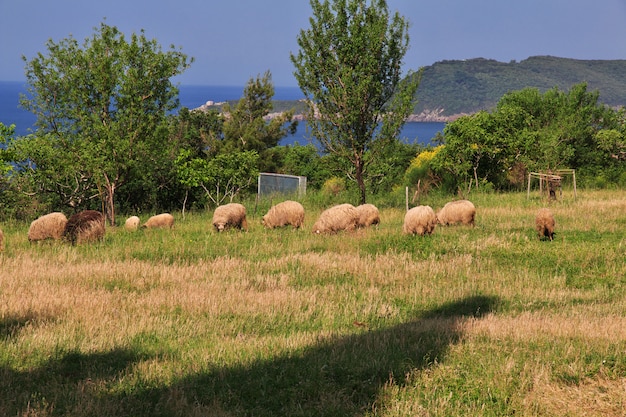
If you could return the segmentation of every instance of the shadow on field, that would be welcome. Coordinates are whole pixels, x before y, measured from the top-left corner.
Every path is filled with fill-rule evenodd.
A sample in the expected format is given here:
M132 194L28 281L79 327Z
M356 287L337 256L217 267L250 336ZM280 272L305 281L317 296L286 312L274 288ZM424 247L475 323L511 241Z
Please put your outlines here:
M462 339L461 321L468 317L481 317L494 309L500 301L494 297L474 296L439 306L422 314L415 320L383 330L367 331L356 335L329 339L296 353L267 360L261 360L242 367L218 367L207 373L186 377L170 387L161 389L137 393L137 400L143 402L142 396L159 399L160 404L145 415L175 416L192 414L222 416L226 415L269 416L359 416L376 407L381 390L391 379L395 384L404 385L407 373L429 367L436 361L444 360L449 347Z
M236 367L215 367L209 372L185 377L167 386L147 387L136 381L127 393L109 389L94 390L90 395L80 391L84 381L100 379L110 380L120 376L126 366L131 367L134 362L147 359L127 351L114 351L99 355L71 354L34 371L22 373L0 368L0 389L9 395L26 395L27 389L52 401L62 391L67 398L62 398L50 415L69 415L73 416L98 415L98 410L108 415L149 416L186 416L191 415L214 416L360 416L379 407L381 391L389 381L401 386L405 384L408 372L426 369L434 363L443 361L449 348L463 337L461 322L468 317L479 317L492 311L500 301L496 297L474 296L443 305L425 312L411 321L394 327L343 337L325 339L313 346L287 355ZM15 406L0 411L7 411L14 415L25 415L26 398L22 398ZM67 385L65 391L60 387L53 387L54 383Z

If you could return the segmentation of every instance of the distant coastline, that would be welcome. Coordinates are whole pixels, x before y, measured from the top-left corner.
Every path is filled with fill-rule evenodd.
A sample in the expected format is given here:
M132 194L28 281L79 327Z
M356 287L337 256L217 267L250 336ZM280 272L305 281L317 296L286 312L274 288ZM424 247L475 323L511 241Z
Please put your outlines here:
M405 121L408 123L413 122L417 123L422 122L448 123L454 121L463 116L468 115L468 113L462 113L451 115L444 115L444 109L436 109L434 110L424 110L417 114L410 114ZM294 120L302 121L306 120L306 117L302 110L297 108L302 106L300 101L294 101L290 107L288 100L287 102L281 102L281 107L297 109L294 115ZM206 111L213 110L221 111L222 107L227 102L218 102L208 101L204 104L194 108L192 110ZM276 112L272 112L265 116L265 120L269 120L278 117L284 113L281 110Z

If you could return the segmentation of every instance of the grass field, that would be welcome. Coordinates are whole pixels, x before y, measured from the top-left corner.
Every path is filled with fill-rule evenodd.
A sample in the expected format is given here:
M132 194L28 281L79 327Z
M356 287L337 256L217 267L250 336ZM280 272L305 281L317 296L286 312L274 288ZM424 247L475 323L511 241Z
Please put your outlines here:
M539 241L534 230L534 213L548 203L536 197L526 200L526 194L475 194L470 197L477 207L477 227L438 227L430 237L414 237L401 234L404 209L382 208L380 227L329 236L316 236L309 231L320 210L304 203L307 213L304 230L264 230L259 221L267 206L249 213L250 231L218 234L211 229L211 213L176 214L175 229L127 232L122 228L108 228L104 242L74 247L61 243L28 244L26 223L4 223L5 249L0 256L0 416L589 416L625 416L626 403L626 193L619 191L581 191L549 204L558 223L555 241ZM433 198L422 203L438 208L446 201Z

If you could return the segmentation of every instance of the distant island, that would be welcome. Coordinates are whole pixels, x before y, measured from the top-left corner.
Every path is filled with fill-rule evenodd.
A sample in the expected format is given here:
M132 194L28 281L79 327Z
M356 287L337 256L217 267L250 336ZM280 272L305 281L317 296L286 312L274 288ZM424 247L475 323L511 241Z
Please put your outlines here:
M535 56L519 62L513 61L505 63L483 58L441 61L423 68L423 73L417 96L418 102L407 122L449 122L461 116L493 108L504 94L528 87L536 88L543 92L555 87L567 92L573 85L583 82L587 83L589 91L598 91L600 102L613 107L626 106L626 60L580 60L547 56ZM277 114L293 108L301 120L306 109L305 103L298 101L274 101L274 110ZM216 103L211 106L201 106L206 109L213 108L220 109L223 103Z

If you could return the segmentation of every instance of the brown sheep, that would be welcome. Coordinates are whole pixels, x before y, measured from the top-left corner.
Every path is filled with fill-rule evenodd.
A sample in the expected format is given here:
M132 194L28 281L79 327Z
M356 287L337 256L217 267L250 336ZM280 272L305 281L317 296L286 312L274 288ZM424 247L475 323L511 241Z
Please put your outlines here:
M474 204L468 200L458 200L456 201L448 202L444 207L437 212L437 223L443 225L449 225L459 223L465 225L469 225L474 226L476 211Z
M357 227L359 219L358 213L355 207L350 204L341 204L329 208L322 212L313 226L312 233L335 233L344 230L348 231L353 230Z
M437 218L433 209L429 206L416 206L409 210L405 215L403 227L403 232L406 234L410 234L423 236L432 234L435 228L437 222Z
M232 228L237 228L241 230L247 230L246 208L242 204L236 203L230 203L217 207L214 212L212 223L216 231L220 232Z
M262 217L262 225L268 228L275 228L290 225L297 229L301 227L304 221L305 213L304 207L299 202L287 200L271 207L267 214Z
M31 222L28 233L28 241L33 242L49 239L57 240L62 238L66 225L68 220L64 214L60 212L54 212L41 216L32 222Z
M64 230L63 237L73 245L83 243L91 242L103 239L105 234L105 222L104 215L98 211L90 210L86 210L75 214L69 218Z
M356 207L357 212L359 216L358 227L368 227L372 225L378 225L380 222L380 217L378 208L372 204L363 204Z
M159 228L169 228L171 229L174 225L174 218L171 214L167 213L160 213L162 214L155 215L149 218L141 227L150 229Z
M541 208L538 212L535 219L535 224L539 239L546 237L551 241L553 240L555 232L555 226L556 222L552 213L548 208Z
M131 216L125 221L125 225L124 226L127 231L135 231L139 228L140 220L138 216Z

